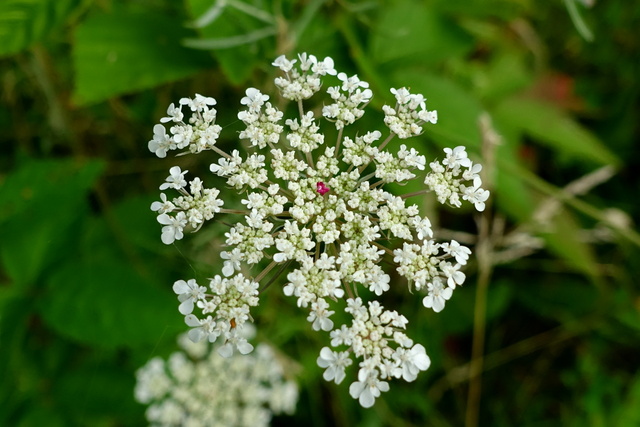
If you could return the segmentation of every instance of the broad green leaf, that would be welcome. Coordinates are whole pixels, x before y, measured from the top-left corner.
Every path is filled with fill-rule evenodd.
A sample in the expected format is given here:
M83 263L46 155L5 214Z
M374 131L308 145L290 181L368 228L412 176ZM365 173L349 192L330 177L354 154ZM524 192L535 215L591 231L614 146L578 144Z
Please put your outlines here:
M532 190L518 174L512 170L522 170L525 166L520 163L527 163L522 160L524 150L521 145L522 135L519 129L492 119L492 125L500 137L500 143L496 148L497 167L495 172L494 203L498 206L499 210L520 222L525 222L529 220L536 206ZM510 168L505 168L506 164Z
M614 316L618 322L627 327L631 328L637 332L640 332L640 300L627 288L619 287L614 294L615 303Z
M35 203L52 202L51 208L56 208L55 201L57 197L68 197L84 193L91 188L104 167L101 161L94 160L86 162L80 162L72 160L29 160L19 166L11 173L5 177L0 188L0 223L12 217L22 214L24 210L28 209Z
M162 226L156 221L157 213L150 210L150 206L152 202L160 200L159 195L154 198L149 196L130 198L120 203L114 207L112 213L114 218L119 222L122 232L126 234L130 242L138 247L147 249L155 253L158 253L158 248L166 247L166 245L162 244L160 238Z
M640 375L636 375L627 388L627 393L623 401L621 402L616 415L617 426L621 427L635 425L640 425Z
M500 211L519 221L525 221L529 219L535 208L535 204L529 187L521 180L516 176L508 173L498 168L495 175L496 184L492 196Z
M515 97L511 97L504 101L494 109L494 113L499 121L519 127L528 135L556 150L560 153L576 160L586 160L600 164L608 164L619 165L620 161L597 137L581 126L561 110L552 105L538 100Z
M449 79L414 69L400 69L392 75L391 82L397 87L408 87L412 93L421 93L427 100L427 110L438 110L438 124L424 124L425 134L431 137L443 146L464 145L473 150L478 150L480 139L478 120L483 110L479 102L461 86Z
M405 67L407 63L434 64L454 56L462 56L473 47L473 39L451 19L439 14L437 10L424 3L408 0L387 5L380 10L378 22L374 26L369 52L375 63L382 64L395 60L402 60Z
M170 290L171 283L167 283L167 292L163 291L140 276L127 261L102 259L94 262L84 262L72 261L61 268L47 280L47 293L41 301L39 310L47 324L59 333L84 343L106 348L121 346L135 347L156 342L164 337L173 337L185 328L182 317L177 310L178 302Z
M28 411L24 413L22 418L18 421L13 420L12 425L19 427L43 426L58 427L63 427L68 426L67 422L64 418L63 415L43 402L33 402L30 406Z
M487 21L491 18L497 18L506 21L511 21L527 13L532 9L531 0L521 0L517 1L507 0L484 0L480 2L465 0L434 0L429 2L431 6L441 11L477 18L481 18Z
M150 11L145 13L129 12L117 9L109 13L102 13L91 16L76 29L73 58L76 75L76 85L73 99L80 104L88 104L98 102L117 95L143 90L165 83L190 76L210 66L212 62L206 53L181 46L181 40L194 35L173 18Z
M2 404L0 411L0 425L10 425L12 411L18 411L27 399L27 392L32 390L33 384L32 377L38 374L32 374L31 364L32 354L25 354L23 345L29 332L28 320L32 315L33 297L22 294L14 287L1 287L0 300L0 341L2 348L0 355L0 400ZM21 388L21 393L16 393L17 387Z
M114 360L111 364L104 360L100 366L86 366L67 372L52 385L57 404L64 412L77 419L112 419L116 417L121 424L126 419L130 422L135 421L140 422L139 418L142 414L143 408L134 401L133 392L135 385L135 377L133 373L124 371L120 366L116 366L117 361ZM82 405L77 404L78 396L82 396Z
M62 25L73 10L81 4L83 0L3 0L0 4L0 57L16 53L30 46L34 43L42 39L53 30Z
M533 80L533 76L526 63L526 57L522 53L517 51L508 50L497 55L484 67L482 67L482 73L475 74L475 79L479 94L482 100L486 102L498 100L518 91L523 90L531 84Z
M86 196L89 189L93 184L102 170L102 162L92 162L80 164L70 161L34 161L28 163L7 178L0 192L0 250L0 258L7 273L15 283L23 285L34 282L48 265L65 258L69 246L75 237L72 228L87 211Z

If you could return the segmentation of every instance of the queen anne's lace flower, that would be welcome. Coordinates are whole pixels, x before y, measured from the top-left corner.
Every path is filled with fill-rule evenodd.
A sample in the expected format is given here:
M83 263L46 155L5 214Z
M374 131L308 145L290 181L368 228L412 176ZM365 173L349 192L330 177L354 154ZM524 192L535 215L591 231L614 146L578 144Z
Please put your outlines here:
M217 150L215 146L221 130L220 126L215 123L217 112L212 106L216 104L215 99L196 94L194 98L181 98L177 108L174 104L170 105L167 111L168 116L161 119L162 123L172 122L173 124L170 128L170 135L166 133L166 128L160 124L154 126L154 137L148 144L149 149L161 158L166 156L167 151L178 149L187 149L192 153L198 153L204 150ZM191 118L185 123L182 106L187 106L191 111Z
M244 210L224 209L219 189L207 189L198 178L188 181L180 167L174 167L161 189L179 192L179 196L171 200L163 193L151 207L162 226L162 242L169 244L181 239L186 231L196 230L213 217L235 215L221 221L232 225L226 234L220 274L211 279L208 290L193 280L176 282L174 288L192 340L222 341L218 352L224 356L249 352L252 348L241 332L252 319L250 309L258 304L259 283L281 283L285 295L295 298L298 306L308 311L307 320L313 330L329 332L332 347L323 347L317 360L326 380L340 383L347 375L346 369L356 361L359 370L349 389L351 396L368 408L389 386L388 379L399 378L412 382L431 363L422 344L415 344L405 333L409 321L401 314L384 308L377 299L398 286L391 273L406 278L411 290L423 294L423 305L439 313L466 277L462 271L471 251L455 241L438 242L430 221L408 197L422 192L399 196L385 189L385 183L406 183L422 175L428 191L433 191L440 202L459 208L465 200L481 212L490 193L482 187L480 164L473 163L464 147L445 148L443 161L428 163L414 143L385 148L395 136L403 140L423 133L425 127L437 123L437 113L426 109L426 99L403 88L390 90L397 100L394 106L383 106L386 136L382 129L347 132L348 127L361 117L373 94L366 81L336 71L331 57L320 61L313 55L300 54L295 60L281 56L272 63L285 74L274 81L283 98L296 102L297 116L287 117L269 102L270 97L253 87L246 90L238 117L245 125L239 136L248 142L247 152L224 152L215 145L220 129L215 123L215 100L199 95L171 105L161 122L171 124L170 133L161 125L156 125L149 149L161 158L174 148L194 152L209 148L220 156L209 167L219 188L235 191ZM320 92L326 78L328 99L319 118L303 101ZM337 128L337 139L328 140L322 131L323 117ZM336 314L344 311L351 320L337 326ZM249 277L250 266L260 266L260 272ZM192 112L186 125L182 109ZM395 264L395 272L385 271L386 264Z
M412 94L405 88L390 90L395 95L397 102L395 108L388 106L384 106L383 110L385 114L385 122L392 132L402 139L405 139L421 133L422 129L421 125L426 122L437 123L437 112L433 111L427 111L425 105L426 99L420 94Z
M282 364L282 356L277 357L271 347L265 344L259 344L252 355L238 355L222 359L213 351L218 345L211 346L205 342L193 343L183 335L178 341L182 351L173 353L166 361L156 356L136 372L137 381L134 393L137 401L147 406L146 417L151 425L164 426L211 426L215 425L234 426L268 426L273 414L290 414L294 412L298 396L297 385L284 379L285 368Z
M482 167L478 164L473 164L467 156L466 149L462 146L458 146L453 149L447 148L444 149L446 155L441 163L435 162L430 163L431 172L427 174L424 182L429 188L435 192L440 203L448 203L455 207L460 207L461 203L460 198L467 200L472 203L478 211L483 211L485 207L485 203L489 196L489 191L485 190L481 188L482 182L478 174ZM462 182L470 182L474 185L470 186L465 186Z
M342 129L346 126L351 124L363 116L365 107L372 97L372 93L367 82L360 81L357 75L349 77L344 73L340 73L336 76L343 82L341 86L330 87L327 92L335 103L323 107L323 116L328 119L335 122L336 129Z

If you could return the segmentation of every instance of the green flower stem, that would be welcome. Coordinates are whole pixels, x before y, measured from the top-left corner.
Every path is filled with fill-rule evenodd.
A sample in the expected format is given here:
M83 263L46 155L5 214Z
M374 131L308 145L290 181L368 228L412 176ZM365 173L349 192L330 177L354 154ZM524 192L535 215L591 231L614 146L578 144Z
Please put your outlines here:
M276 261L272 261L265 269L260 272L258 276L254 279L254 281L259 283L278 263Z

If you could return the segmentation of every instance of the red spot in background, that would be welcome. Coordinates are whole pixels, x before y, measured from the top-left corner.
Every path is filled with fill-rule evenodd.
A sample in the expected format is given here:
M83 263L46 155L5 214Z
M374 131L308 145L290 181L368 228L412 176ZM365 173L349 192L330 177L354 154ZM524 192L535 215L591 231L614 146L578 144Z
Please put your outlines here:
M538 80L534 85L530 92L533 97L550 102L563 109L574 111L582 111L586 108L584 100L575 93L575 81L573 77L565 74L553 73L549 73Z

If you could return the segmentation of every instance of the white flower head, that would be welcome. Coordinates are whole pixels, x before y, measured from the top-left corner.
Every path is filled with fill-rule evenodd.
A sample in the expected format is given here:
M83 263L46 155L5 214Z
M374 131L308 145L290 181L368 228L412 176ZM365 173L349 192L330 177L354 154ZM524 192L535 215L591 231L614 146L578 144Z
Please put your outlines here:
M194 278L188 281L179 280L174 283L173 288L174 292L178 295L179 301L181 301L179 308L180 313L184 315L191 314L194 308L194 304L196 301L204 299L206 288L198 285Z
M317 360L318 366L326 369L322 377L327 381L333 381L337 384L340 384L346 376L345 372L345 368L351 365L352 361L349 357L349 352L336 352L325 346L320 352L320 355Z
M362 380L352 383L349 388L349 393L354 399L358 399L361 406L365 408L369 408L373 406L376 398L380 396L381 392L388 391L390 386L387 382L379 380L377 376L373 373L370 373Z
M269 98L269 96L261 93L258 89L254 88L248 88L246 91L246 96L241 99L241 104L247 106L250 111L258 111L264 104Z
M428 284L428 294L423 300L423 305L428 308L432 308L435 312L439 312L443 310L445 305L446 300L450 299L452 295L452 287L445 287L442 281L438 278L434 278L432 282Z
M251 354L232 353L228 358L219 357L218 353L225 345L202 342L195 344L181 335L178 340L181 350L174 352L166 361L156 356L136 372L136 384L134 393L136 400L148 406L145 416L151 425L184 425L189 426L238 425L238 419L252 426L267 427L273 415L293 413L298 399L297 384L284 376L290 362L278 356L272 348L265 344L259 344ZM238 338L245 340L251 336Z
M153 129L154 132L153 139L149 141L148 146L149 150L154 153L159 157L162 158L166 157L167 151L175 148L176 144L166 132L166 130L164 126L160 124L156 124Z
M374 94L369 84L358 76L337 70L331 57L320 60L312 54L301 53L291 59L282 54L271 63L280 70L274 81L279 97L250 86L239 99L237 118L242 123L230 151L217 142L223 129L217 123L216 99L199 94L170 105L164 118L154 128L149 150L163 158L172 150L181 150L181 154L211 151L210 176L188 180L180 167L174 166L160 189L168 191L150 205L162 227L161 241L168 245L184 238L185 232L197 232L214 220L228 227L221 242L210 245L221 250L208 286L200 286L194 279L176 281L173 286L192 341L215 344L215 354L231 359L261 352L245 334L254 321L251 310L259 304L259 292L276 286L305 313L309 329L327 335L329 344L321 349L317 361L326 380L338 383L353 374L349 394L364 407L371 407L393 379L412 381L431 364L424 347L407 334L409 317L382 305L382 296L408 290L421 298L424 306L438 313L467 278L463 270L472 251L454 240L444 243L415 197L431 191L439 202L455 208L469 202L478 211L484 210L490 193L482 187L481 164L473 162L464 146L445 148L443 158L429 161L421 152L422 142L407 139L424 134L438 119L436 110L427 110L427 98L404 87L390 89L396 103L383 106L384 120L372 128L358 124ZM174 398L154 408L158 420L179 419L180 410ZM176 356L171 363L171 371L186 379L190 374L184 358ZM285 386L270 400L276 407L289 408L284 399L295 391ZM268 418L268 412L254 408L244 424L255 425ZM402 195L400 187L408 183L412 191ZM354 363L358 367L351 373L347 368ZM151 401L153 393L149 392L143 397ZM225 424L224 416L215 422Z

